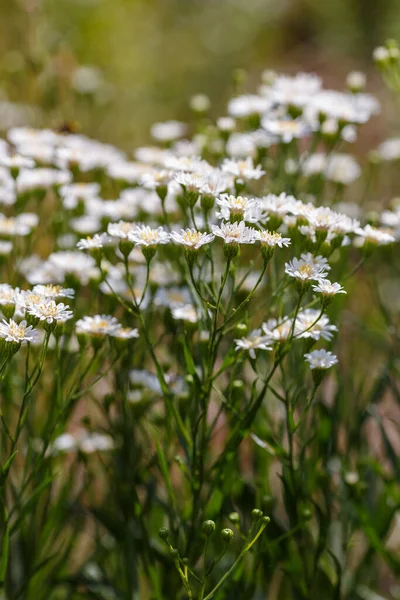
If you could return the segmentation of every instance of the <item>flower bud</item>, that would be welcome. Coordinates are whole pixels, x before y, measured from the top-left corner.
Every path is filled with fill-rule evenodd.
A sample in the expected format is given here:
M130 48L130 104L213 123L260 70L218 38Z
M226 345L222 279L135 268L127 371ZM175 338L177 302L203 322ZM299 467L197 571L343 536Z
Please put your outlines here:
M224 246L224 253L226 257L226 258L231 260L236 257L239 253L239 244L235 243L225 243Z
M212 535L214 533L215 529L216 526L214 521L210 520L206 520L208 521L204 521L202 525L202 530L204 534L208 537Z
M240 515L236 512L231 512L228 517L231 522L236 524L240 522Z
M261 523L265 525L268 525L270 522L270 517L267 516L263 516L261 520Z
M248 330L248 325L242 322L237 324L235 330L235 335L240 338L241 337L243 337L247 334Z
M172 559L175 561L179 559L179 551L177 549L171 548L169 552Z
M232 539L234 537L234 533L231 529L227 528L221 531L221 536L222 540L226 543L229 543Z
M252 511L252 515L253 521L257 521L263 516L263 512L261 510L257 509L253 509Z
M158 533L159 537L164 541L167 541L169 538L170 533L168 528L164 527L163 527L159 529Z

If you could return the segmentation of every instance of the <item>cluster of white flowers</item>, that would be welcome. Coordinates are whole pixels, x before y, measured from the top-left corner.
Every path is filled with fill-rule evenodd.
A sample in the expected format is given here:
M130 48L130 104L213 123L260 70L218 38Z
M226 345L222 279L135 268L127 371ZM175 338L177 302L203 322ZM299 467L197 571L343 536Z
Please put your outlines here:
M4 340L33 341L32 325L42 322L48 330L73 318L72 310L60 300L95 291L107 300L105 311L110 311L110 296L132 309L130 315L149 308L157 314L169 309L169 319L206 330L216 306L218 275L225 284L224 265L244 259L252 268L240 285L252 296L276 252L276 259L268 281L281 275L283 290L292 277L301 293L320 303L321 310L299 305L295 314L267 314L266 321L246 337L235 339L236 349L247 350L254 359L256 349L273 351L277 344L301 338L309 341L330 340L337 329L324 312L335 295L346 293L341 284L327 278L333 270L339 279L344 271L333 267L340 262L339 252L364 252L367 256L373 247L391 244L400 237L400 208L394 206L372 222L345 204L318 205L324 190L343 190L361 177L361 165L340 147L355 140L359 127L380 110L377 101L365 91L361 77L349 77L351 93L324 90L320 78L313 74L281 75L266 71L257 94L237 96L228 102L227 114L187 139L189 128L178 120L154 124L150 133L157 146L139 147L131 157L111 145L99 143L82 135L13 127L0 147L0 262L12 255L20 279L35 287L27 292L3 283L0 287L0 306L6 321L0 326ZM89 316L74 308L78 319L74 328L78 338L111 338L130 339L138 337L138 329L124 326L112 315ZM394 139L378 147L383 160L400 158L399 141ZM200 113L209 102L201 98L193 104ZM265 271L256 272L257 260ZM35 237L45 240L43 245L35 243ZM220 302L226 301L221 289Z

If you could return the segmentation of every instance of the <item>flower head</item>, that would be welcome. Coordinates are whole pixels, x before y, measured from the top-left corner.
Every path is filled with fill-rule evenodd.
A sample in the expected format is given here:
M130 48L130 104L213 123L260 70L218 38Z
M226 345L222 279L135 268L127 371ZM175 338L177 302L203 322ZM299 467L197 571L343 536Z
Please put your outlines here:
M248 350L251 357L255 360L256 356L255 349L268 350L272 350L272 346L269 345L271 338L266 335L263 335L262 329L256 329L249 334L249 336L234 340L236 344L235 350Z
M345 294L347 293L342 287L339 283L333 283L326 279L320 279L317 285L313 285L312 288L315 291L322 294L322 295L327 297L331 297L339 293Z
M305 354L304 356L307 362L309 363L310 369L321 369L325 370L329 368L338 363L337 357L332 353L323 349L319 350L315 350L310 353Z
M215 236L220 237L224 240L225 244L243 244L241 243L251 244L255 242L256 238L256 230L252 228L247 227L244 221L231 223L227 223L223 221L220 226L212 225L212 231Z
M76 322L76 330L78 334L87 334L91 336L100 336L111 335L120 328L120 325L116 318L108 315L95 315L94 317L86 316Z
M128 239L133 242L138 246L151 247L155 247L160 244L167 244L170 240L170 234L165 231L161 226L155 229L149 226L145 225L140 225L131 230L128 234Z
M184 246L189 249L197 250L202 246L206 244L211 243L214 239L214 235L206 233L200 232L194 229L188 229L184 230L182 228L180 233L176 232L171 232L171 237L174 242Z
M13 342L19 344L26 342L30 342L34 341L36 336L36 332L31 326L27 326L26 320L18 323L11 319L9 321L3 320L0 324L0 338L2 338L7 342Z
M306 283L312 280L319 280L324 278L327 276L327 272L330 268L325 258L319 256L315 257L309 253L302 254L300 259L296 258L285 264L285 271L289 276L293 277L302 282Z
M248 157L244 160L239 160L225 159L222 165L222 169L223 171L232 175L237 178L246 180L257 180L261 178L265 173L262 169L261 165L254 166L252 157Z
M221 208L220 212L216 216L226 220L232 219L233 220L245 221L255 223L259 221L261 214L260 203L258 199L254 198L250 199L245 197L225 194L217 198L217 203Z
M27 306L27 312L41 321L45 321L49 324L56 322L64 322L69 319L72 318L73 314L69 307L63 303L58 304L54 301L45 298L38 303Z

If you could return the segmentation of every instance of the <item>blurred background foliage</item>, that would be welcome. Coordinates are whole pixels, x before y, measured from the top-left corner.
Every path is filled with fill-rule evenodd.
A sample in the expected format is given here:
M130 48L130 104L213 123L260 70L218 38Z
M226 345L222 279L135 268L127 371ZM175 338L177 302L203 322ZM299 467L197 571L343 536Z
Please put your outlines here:
M64 121L76 121L80 131L120 145L128 150L136 144L148 141L150 123L171 118L185 119L189 114L188 101L191 95L202 92L210 96L215 114L222 114L231 89L232 74L236 68L243 68L249 73L250 85L263 68L318 71L329 85L342 85L347 71L356 68L368 71L372 68L371 51L388 37L400 37L400 2L396 0L211 0L0 0L0 125L2 129L29 121L36 125L55 126ZM380 85L379 76L373 75L369 88Z

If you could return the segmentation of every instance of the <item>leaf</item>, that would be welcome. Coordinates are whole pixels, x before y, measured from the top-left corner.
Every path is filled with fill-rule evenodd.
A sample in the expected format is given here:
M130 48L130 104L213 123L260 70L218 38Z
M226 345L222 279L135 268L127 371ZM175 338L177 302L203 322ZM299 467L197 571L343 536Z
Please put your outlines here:
M5 481L6 480L13 461L17 454L18 454L18 450L16 450L8 459L2 468L2 472L0 478L0 485L3 485Z
M5 514L6 524L7 522L2 542L2 547L0 561L0 584L3 584L5 579L7 569L9 553L10 531L7 520L7 514Z
M32 507L32 506L41 494L54 480L58 475L57 473L48 477L35 489L27 501L22 507L19 514L18 518L13 525L11 533L14 533L18 528L22 520Z
M165 455L157 439L155 438L156 449L160 467L163 476L166 484L171 503L175 507L176 503L175 501L175 497L171 481L170 476L168 465Z

